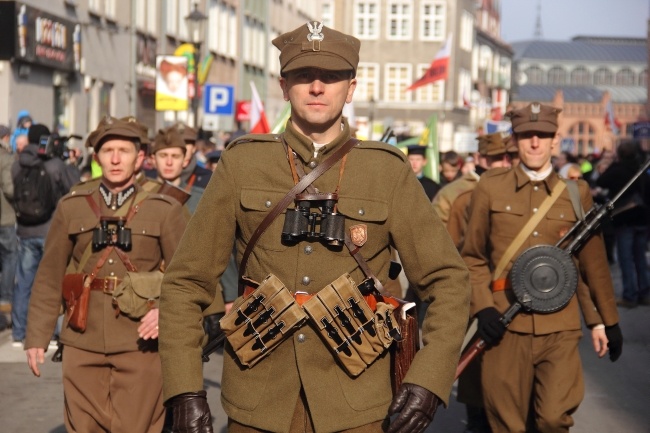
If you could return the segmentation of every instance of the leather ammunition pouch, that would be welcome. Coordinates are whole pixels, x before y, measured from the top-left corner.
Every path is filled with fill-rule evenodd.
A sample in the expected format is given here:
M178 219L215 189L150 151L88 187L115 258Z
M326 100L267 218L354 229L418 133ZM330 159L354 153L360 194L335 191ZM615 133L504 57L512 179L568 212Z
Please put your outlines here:
M392 304L381 301L376 302L374 312L368 304L352 279L348 274L344 274L324 288L319 291L309 300L302 305L309 316L309 323L315 327L331 352L347 372L352 376L358 376L383 353L389 348L395 339L399 337L398 323L394 312L395 308Z
M121 283L119 283L113 292L113 305L123 314L133 319L139 319L145 315L148 311L157 306L161 291L162 280L164 274L158 270L151 272L127 272Z
M307 317L290 292L278 278L270 273L256 289L242 299L240 303L233 306L230 312L220 320L221 328L242 365L252 367L266 356L297 329L302 326ZM250 285L258 285L249 280Z
M66 316L69 328L82 333L86 330L90 293L90 284L85 284L89 275L81 273L72 273L64 276L62 287L62 294L66 308Z

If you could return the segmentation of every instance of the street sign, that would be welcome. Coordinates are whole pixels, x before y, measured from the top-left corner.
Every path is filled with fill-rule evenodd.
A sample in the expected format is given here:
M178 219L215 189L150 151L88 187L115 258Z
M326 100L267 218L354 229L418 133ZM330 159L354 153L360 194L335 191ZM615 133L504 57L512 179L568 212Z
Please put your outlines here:
M248 121L250 120L251 100L246 100L244 101L238 101L236 108L235 120L239 122Z
M640 139L645 139L650 138L650 122L646 121L638 122L633 124L633 138L637 139L642 138Z
M232 116L234 113L235 102L234 93L234 86L217 84L205 84L204 113L210 115L208 114L227 116Z

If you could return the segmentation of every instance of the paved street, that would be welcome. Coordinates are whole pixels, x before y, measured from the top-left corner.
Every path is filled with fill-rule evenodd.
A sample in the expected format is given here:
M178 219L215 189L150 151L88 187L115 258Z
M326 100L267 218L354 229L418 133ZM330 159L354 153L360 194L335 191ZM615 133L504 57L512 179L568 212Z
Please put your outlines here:
M576 426L571 432L578 433L650 433L650 340L650 307L639 307L629 310L620 308L621 324L625 340L623 356L614 364L607 359L598 359L586 338L581 342L581 352L585 369L586 395L583 403L575 415ZM0 335L0 432L13 433L64 433L61 376L60 364L49 361L50 351L40 379L33 377L28 369L22 349L12 348L10 331L2 331ZM213 356L205 368L205 383L214 419L215 432L226 433L225 418L219 400L219 391L221 372L221 355ZM456 403L453 396L449 409L439 411L433 424L426 432L460 433L464 431L464 407ZM619 292L621 287L617 269L616 265L612 269Z

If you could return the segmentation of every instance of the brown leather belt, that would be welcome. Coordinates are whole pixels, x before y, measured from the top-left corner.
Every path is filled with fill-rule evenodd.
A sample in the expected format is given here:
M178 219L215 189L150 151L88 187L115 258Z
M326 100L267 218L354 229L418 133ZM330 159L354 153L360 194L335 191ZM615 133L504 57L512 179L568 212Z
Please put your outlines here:
M114 276L110 276L108 277L100 278L96 278L91 282L90 287L91 290L101 291L106 294L112 294L116 287L120 284L121 280Z
M511 283L509 279L505 278L503 279L499 279L492 281L491 286L493 292L503 291L511 288Z
M370 295L365 295L363 297L372 310L376 312L376 305L378 301L387 303L391 304L396 307L400 305L400 304L395 298ZM292 294L297 304L301 306L312 298L316 294L311 294L300 292ZM245 286L243 297L247 297L257 289L251 286Z

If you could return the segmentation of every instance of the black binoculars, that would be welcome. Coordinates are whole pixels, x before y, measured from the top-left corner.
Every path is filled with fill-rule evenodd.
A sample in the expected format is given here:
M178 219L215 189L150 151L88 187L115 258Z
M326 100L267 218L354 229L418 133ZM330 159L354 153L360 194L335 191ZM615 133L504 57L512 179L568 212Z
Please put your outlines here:
M323 239L333 246L341 246L345 239L345 216L335 212L338 199L338 195L334 193L325 194L300 194L296 196L296 205L294 209L287 210L285 218L281 238L283 242L296 243L303 239ZM318 208L321 212L312 212L312 208Z
M124 227L126 220L120 217L102 217L100 220L100 227L93 229L92 248L94 252L98 251L110 245L115 246L125 251L130 251L132 247L131 229Z

